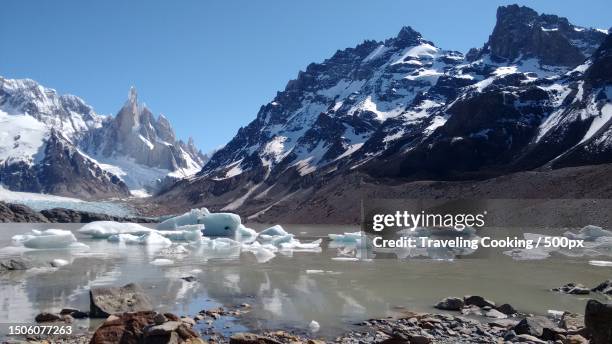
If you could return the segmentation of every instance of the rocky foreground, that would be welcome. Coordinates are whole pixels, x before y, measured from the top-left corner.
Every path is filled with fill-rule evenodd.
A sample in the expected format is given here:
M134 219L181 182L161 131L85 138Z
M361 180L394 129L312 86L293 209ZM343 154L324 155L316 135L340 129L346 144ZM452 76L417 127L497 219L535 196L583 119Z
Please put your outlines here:
M229 309L223 308L205 309L192 316L178 316L174 314L153 311L150 301L139 285L129 284L123 287L93 288L90 293L90 311L83 311L67 308L57 313L40 313L35 320L39 323L66 324L85 317L105 319L93 333L54 339L31 338L15 339L4 343L79 343L102 344L118 343L127 344L189 344L218 343L241 344L321 344L326 343L359 344L382 343L386 344L473 343L501 343L606 344L612 343L612 303L603 303L593 299L588 301L584 315L561 312L550 312L548 317L520 313L508 304L498 305L480 296L446 297L434 306L446 313L419 313L401 309L396 316L380 319L371 319L358 324L356 329L335 338L321 338L316 335L318 324L310 327L310 332L295 333L291 331L259 331L255 333L235 333L229 336L224 336L221 329L215 327L214 321L221 319L237 319L250 311L250 304L241 304ZM612 281L606 281L607 285L612 285Z

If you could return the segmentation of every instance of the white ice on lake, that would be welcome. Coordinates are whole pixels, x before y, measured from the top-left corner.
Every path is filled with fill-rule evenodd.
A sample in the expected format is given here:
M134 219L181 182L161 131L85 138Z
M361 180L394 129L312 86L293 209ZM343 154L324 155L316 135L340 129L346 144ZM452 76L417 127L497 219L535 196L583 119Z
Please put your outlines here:
M46 230L33 230L26 234L13 236L12 239L13 243L19 246L32 249L64 249L68 248L73 249L87 249L86 245L79 243L73 233L67 230L55 229L48 229Z

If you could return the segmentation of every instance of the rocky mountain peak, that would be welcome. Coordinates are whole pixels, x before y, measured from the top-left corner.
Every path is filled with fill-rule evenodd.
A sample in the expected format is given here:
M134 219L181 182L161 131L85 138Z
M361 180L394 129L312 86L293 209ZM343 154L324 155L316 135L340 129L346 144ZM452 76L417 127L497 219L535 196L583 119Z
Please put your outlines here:
M131 86L128 95L128 103L135 104L139 103L138 102L138 95L137 90L135 86Z
M538 59L540 63L545 65L562 66L573 68L581 63L597 49L605 34L599 30L579 27L572 24L566 18L548 14L539 14L531 8L516 5L500 6L497 11L497 21L493 31L482 52L489 52L494 60L509 61L533 58Z
M415 46L420 44L422 40L422 35L411 27L409 26L403 26L400 31L394 40L397 47L402 47Z

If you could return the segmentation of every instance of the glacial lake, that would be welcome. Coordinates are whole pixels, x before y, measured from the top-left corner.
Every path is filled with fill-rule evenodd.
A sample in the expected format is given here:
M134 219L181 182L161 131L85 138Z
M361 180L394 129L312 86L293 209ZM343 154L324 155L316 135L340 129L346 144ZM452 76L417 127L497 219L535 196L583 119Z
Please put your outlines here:
M406 259L334 260L342 249L329 246L328 233L355 232L357 228L345 226L282 225L286 230L305 242L324 238L321 252L285 252L264 263L259 263L253 253L237 250L203 254L199 249L192 249L187 253L168 257L155 247L135 245L122 245L81 235L75 232L81 224L0 224L0 248L11 246L11 236L25 233L32 229L58 228L72 230L80 241L90 247L89 251L47 250L31 250L20 254L34 261L48 262L54 259L64 259L70 264L56 268L44 268L0 274L0 323L31 323L36 315L42 311L58 312L65 306L89 311L89 288L96 286L120 286L134 282L142 285L158 311L194 316L201 310L220 306L233 307L245 303L251 304L250 311L236 318L213 323L216 329L226 334L236 331L267 329L291 329L305 332L313 319L321 325L318 336L332 337L369 318L392 316L402 309L417 311L434 311L432 305L442 298L448 296L481 295L500 304L509 303L523 313L546 314L547 310L563 310L582 313L588 296L563 295L549 290L569 282L578 282L592 287L612 277L612 267L590 265L589 260L612 260L605 256L573 256L553 253L549 258L540 260L515 260L498 250L485 250L449 261L420 258ZM101 320L77 320L75 326L94 329ZM152 261L159 258L173 260L171 265L152 265ZM15 251L0 249L0 258L14 255ZM491 236L504 236L508 233L492 230ZM192 275L197 280L190 282L180 278ZM252 228L260 230L267 226L253 223ZM204 329L209 325L199 324L199 329ZM563 232L550 232L559 235Z

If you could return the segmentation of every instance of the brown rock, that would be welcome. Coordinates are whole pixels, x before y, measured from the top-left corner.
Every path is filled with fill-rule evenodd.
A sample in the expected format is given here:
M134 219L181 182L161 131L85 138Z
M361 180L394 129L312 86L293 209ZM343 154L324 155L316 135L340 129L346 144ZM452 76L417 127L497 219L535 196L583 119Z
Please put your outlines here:
M565 329L568 330L572 330L574 331L585 327L584 322L584 316L577 314L569 313L565 313L562 318L560 323L560 327Z
M135 312L152 311L152 306L150 301L141 287L132 283L119 288L115 287L108 287L92 288L90 291L90 318L106 318L111 314L129 312Z
M62 320L60 316L56 314L45 312L38 314L35 318L36 323L51 322L58 321Z
M562 342L565 344L588 344L589 342L588 340L583 337L579 335L570 335Z
M261 336L256 334L250 333L236 333L230 337L229 344L281 344L281 342L269 337Z
M156 313L151 311L147 311L143 312L126 313L109 316L103 324L96 330L91 339L90 344L109 344L113 343L130 344L141 344L141 340L144 332L144 328L154 323L153 319Z

